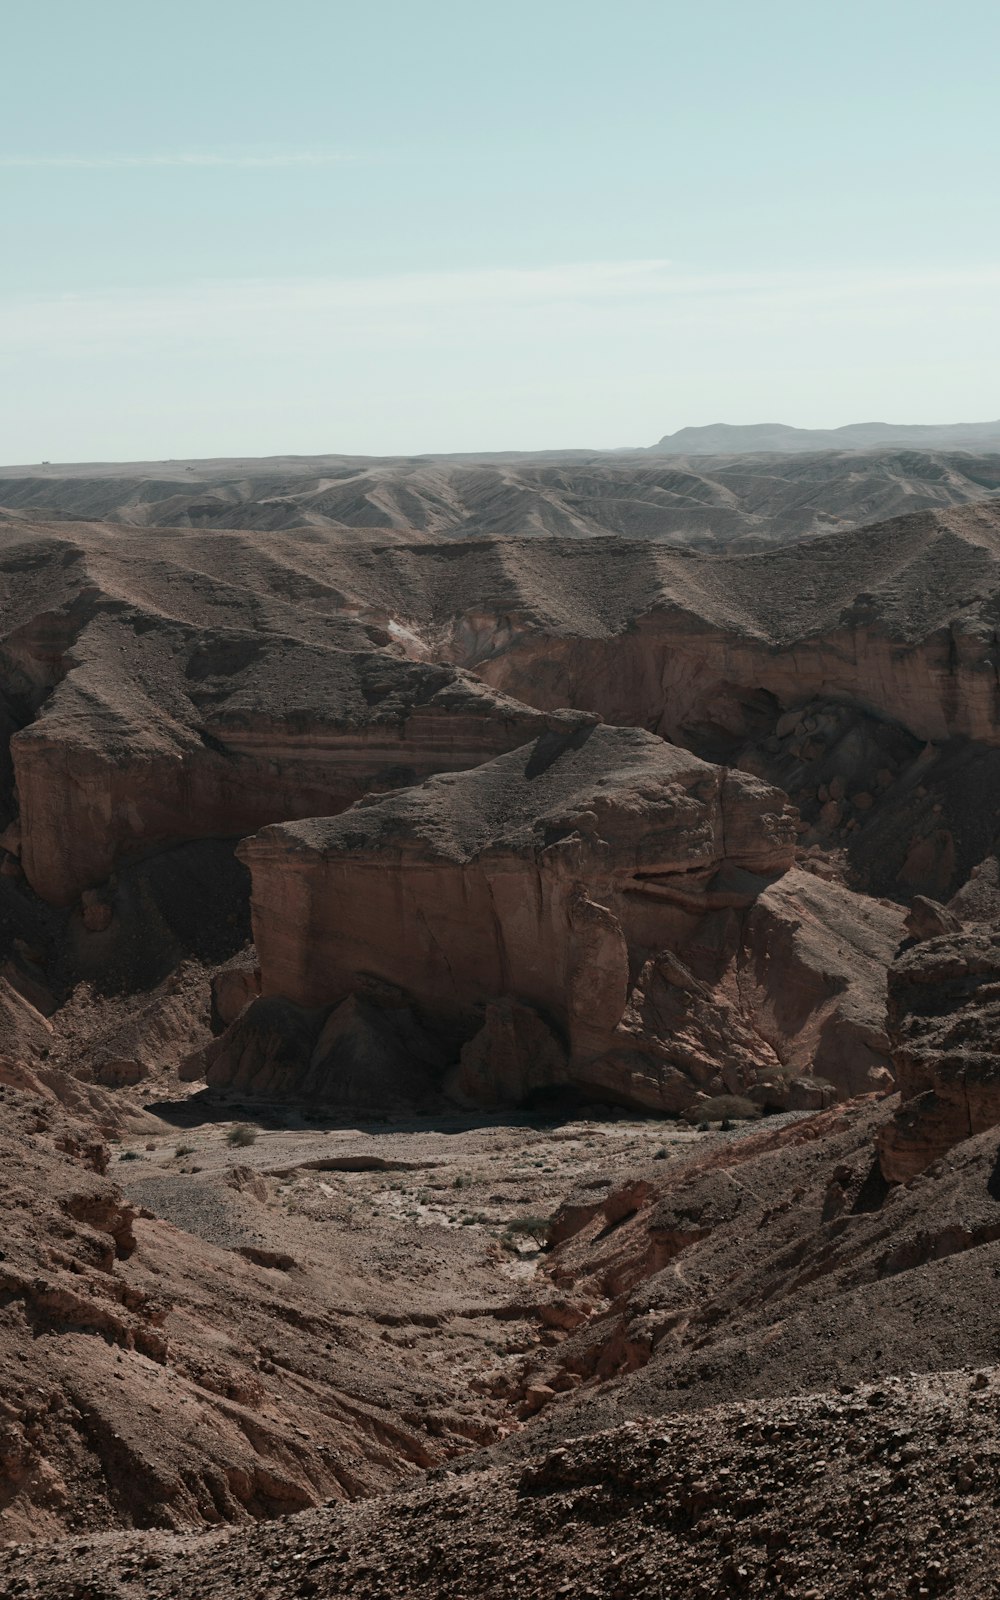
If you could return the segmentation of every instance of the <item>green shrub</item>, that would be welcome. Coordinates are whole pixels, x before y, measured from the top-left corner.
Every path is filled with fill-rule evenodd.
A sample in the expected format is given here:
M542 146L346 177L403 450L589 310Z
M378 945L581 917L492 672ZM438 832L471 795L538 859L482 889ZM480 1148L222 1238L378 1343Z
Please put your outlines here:
M551 1232L551 1219L531 1215L514 1219L508 1224L504 1235L511 1243L522 1237L532 1237L539 1249L547 1247Z
M257 1128L247 1124L237 1124L231 1128L227 1134L227 1140L230 1145L241 1147L248 1147L256 1142L259 1132Z

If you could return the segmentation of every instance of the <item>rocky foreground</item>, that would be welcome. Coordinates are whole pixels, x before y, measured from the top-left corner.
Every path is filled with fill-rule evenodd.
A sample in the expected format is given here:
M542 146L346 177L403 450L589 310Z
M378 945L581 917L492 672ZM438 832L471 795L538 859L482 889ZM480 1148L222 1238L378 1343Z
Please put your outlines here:
M579 1439L519 1466L451 1473L408 1495L321 1510L238 1534L87 1539L48 1550L42 1571L36 1550L11 1551L2 1595L132 1597L271 1595L398 1597L536 1596L541 1592L591 1600L662 1600L747 1595L903 1597L995 1594L999 1404L993 1374L966 1370L763 1405L712 1408L695 1416L634 1423Z
M347 541L329 528L210 532L10 517L0 529L0 1228L0 1595L522 1595L988 1595L994 1582L1000 1259L1000 933L999 518L987 501L747 555L605 540Z
M6 1259L4 1450L8 1546L0 1595L400 1595L537 1594L540 1580L567 1594L990 1594L998 1495L995 1273L1000 1270L996 1132L964 1143L914 1186L892 1189L872 1178L872 1141L892 1105L868 1101L735 1137L625 1121L375 1134L266 1130L237 1159L219 1127L192 1130L183 1159L160 1138L118 1145L113 1192L74 1158L76 1181L58 1191L46 1164L30 1266ZM55 1116L48 1131L25 1132L33 1173L46 1140L67 1141ZM533 1238L517 1220L528 1204L550 1213ZM6 1236L17 1238L18 1187L8 1201ZM68 1539L24 1544L63 1526Z

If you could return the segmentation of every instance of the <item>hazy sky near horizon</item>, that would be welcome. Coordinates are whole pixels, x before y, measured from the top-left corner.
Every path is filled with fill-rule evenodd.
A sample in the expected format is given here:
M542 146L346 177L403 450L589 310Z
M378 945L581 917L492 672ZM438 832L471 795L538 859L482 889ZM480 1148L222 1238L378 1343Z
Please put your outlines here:
M860 420L942 422L1000 417L1000 207L998 203L1000 10L992 0L687 0L478 0L171 0L38 0L3 7L4 92L0 106L0 462L331 452L385 453L640 445L690 423L772 421L827 427Z

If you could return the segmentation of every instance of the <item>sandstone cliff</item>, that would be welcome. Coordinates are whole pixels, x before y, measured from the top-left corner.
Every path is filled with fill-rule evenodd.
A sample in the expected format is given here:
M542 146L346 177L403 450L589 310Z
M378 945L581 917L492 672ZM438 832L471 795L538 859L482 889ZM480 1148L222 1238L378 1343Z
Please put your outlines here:
M850 847L863 883L896 893L950 894L991 843L963 796L988 790L998 735L997 604L1000 515L991 503L900 518L875 527L742 557L612 540L465 540L442 545L347 542L333 534L160 531L154 541L102 525L0 527L0 580L5 600L0 647L0 733L10 752L0 778L3 829L19 809L21 858L29 880L45 898L66 903L107 876L117 861L186 838L246 832L268 821L331 813L367 792L477 763L532 736L542 715L568 708L655 731L709 759L745 765L794 791L825 840ZM789 736L789 714L830 729ZM847 786L843 799L819 798L839 782Z
M259 631L230 625L233 602L221 580L194 574L176 584L138 562L128 595L123 591L124 552L116 552L111 573L94 554L43 545L16 546L5 555L12 600L1 664L24 723L8 741L20 815L15 848L29 883L49 903L66 904L105 880L120 862L187 839L238 836L269 821L337 811L366 793L418 780L432 772L476 764L546 727L552 718L507 698L455 666L410 660L376 650L347 613L317 616L306 606L298 618L282 595L261 597ZM46 571L60 557L60 579L47 598L60 609L39 611ZM185 613L182 620L162 614L167 599Z
M468 1101L514 1100L560 1080L627 1103L677 1112L701 1096L770 1084L774 1103L783 1104L788 1077L823 1071L841 1093L885 1083L882 975L902 917L798 872L781 879L793 863L794 820L780 793L745 773L717 768L640 730L598 727L542 737L471 772L435 778L400 794L364 802L339 817L268 828L239 847L253 877L253 916L265 992L306 1007L338 1005L350 994L389 985L465 1048L450 1086ZM831 931L837 919L862 931L838 942ZM520 1010L496 1009L505 998Z
M953 1146L1000 1124L1000 934L980 925L958 933L951 931L914 943L901 954L889 975L889 1017L893 1064L901 1098L900 1110L881 1132L879 1148L882 1171L889 1181L906 1182L935 1162Z

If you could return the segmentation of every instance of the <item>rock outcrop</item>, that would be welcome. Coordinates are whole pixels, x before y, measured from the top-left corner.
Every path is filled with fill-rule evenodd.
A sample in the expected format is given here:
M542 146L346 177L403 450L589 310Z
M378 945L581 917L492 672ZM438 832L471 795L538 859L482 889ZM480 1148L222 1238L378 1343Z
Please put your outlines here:
M651 955L686 936L715 906L746 907L768 878L791 864L794 832L782 795L752 777L715 768L641 731L596 727L543 737L458 779L442 777L379 802L365 802L342 817L266 829L239 848L253 875L253 906L264 993L281 995L304 1006L338 1003L372 977L400 987L427 1015L469 1037L481 1026L485 1007L506 995L534 1009L564 1037L575 1078L614 1049L633 985ZM626 1098L662 1105L671 1071L663 1060L648 1063L648 1084L625 1062L612 1074Z
M782 1062L782 1081L813 1079L833 1086L838 1097L892 1089L889 1040L886 1025L886 972L903 934L903 908L880 902L796 868L771 883L755 902L743 922L740 952L735 965L735 989L756 1033L768 1041ZM802 1086L792 1098L802 1099Z
M62 659L62 675L34 719L9 740L20 810L19 856L27 881L44 900L63 906L107 879L120 863L188 839L238 836L274 820L337 811L367 793L417 781L430 773L473 765L523 741L551 721L546 715L510 700L461 669L266 634L195 632L136 609L128 619L110 616L111 601L104 601Z
M917 942L948 935L959 934L964 930L961 918L946 907L927 897L919 894L914 896L904 923L906 933Z
M781 794L748 774L712 766L642 731L599 727L543 737L468 774L439 777L408 791L362 803L339 817L267 828L239 848L252 873L254 924L264 992L306 1008L335 1005L375 983L393 985L462 1051L449 1083L460 1098L488 1104L568 1083L604 1098L677 1113L698 1098L769 1083L765 1103L784 1104L788 1079L821 1072L843 1094L887 1085L881 975L901 929L902 915L791 870L795 824Z
M890 1182L906 1182L943 1156L954 1145L1000 1124L1000 934L981 927L919 941L901 954L889 976L889 1018L893 1063L902 1103L897 1114L882 1130L878 1147L882 1171Z

